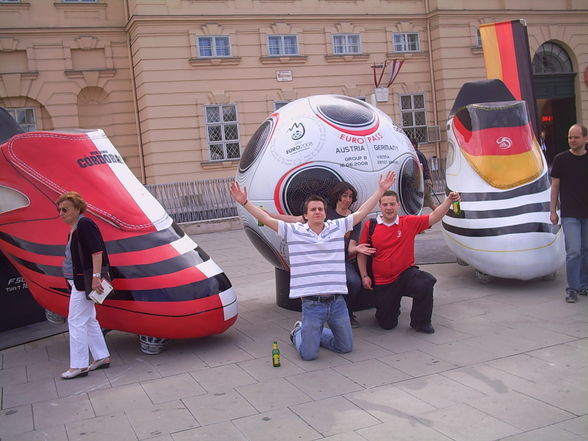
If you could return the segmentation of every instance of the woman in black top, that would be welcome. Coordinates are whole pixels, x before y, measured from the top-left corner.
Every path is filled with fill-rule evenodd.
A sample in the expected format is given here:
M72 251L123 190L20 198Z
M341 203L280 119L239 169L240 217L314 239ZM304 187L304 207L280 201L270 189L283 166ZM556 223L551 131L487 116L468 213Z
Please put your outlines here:
M81 376L87 376L88 371L110 367L110 357L103 334L96 318L96 312L93 301L87 299L86 294L93 290L102 293L101 281L104 267L108 267L108 258L101 234L96 224L90 219L84 216L87 205L83 198L76 192L67 192L59 197L56 202L57 207L60 217L71 228L65 250L65 256L63 269L64 275L71 288L68 317L68 322L70 345L70 368L61 374L62 379L70 379ZM90 365L88 350L92 353L93 361ZM85 279L90 279L89 284Z

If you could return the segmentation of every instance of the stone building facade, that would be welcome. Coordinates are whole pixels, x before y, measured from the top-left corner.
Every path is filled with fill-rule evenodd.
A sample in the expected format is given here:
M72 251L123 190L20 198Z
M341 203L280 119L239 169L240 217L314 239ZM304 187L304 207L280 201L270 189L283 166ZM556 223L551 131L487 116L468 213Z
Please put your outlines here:
M446 150L445 122L462 83L486 78L478 27L484 23L518 19L526 20L536 74L534 78L542 127L546 130L552 153L565 148L565 133L569 125L588 116L588 0L179 0L0 0L0 103L30 129L103 128L133 171L145 183L160 183L234 176L241 153L254 131L272 111L290 101L314 94L340 94L364 99L375 104L420 141L422 150L429 156L444 157ZM405 61L385 100L375 102L374 67L397 60Z

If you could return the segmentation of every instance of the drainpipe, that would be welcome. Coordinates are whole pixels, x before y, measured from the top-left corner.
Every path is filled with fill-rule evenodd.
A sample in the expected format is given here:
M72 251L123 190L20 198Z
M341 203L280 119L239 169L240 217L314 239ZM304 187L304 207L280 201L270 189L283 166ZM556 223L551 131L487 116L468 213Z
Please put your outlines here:
M433 55L432 47L431 28L429 13L430 13L430 9L429 0L425 0L426 17L427 31L427 42L429 50L429 64L431 83L432 98L433 104L434 125L439 126L438 115L437 98L435 84L435 75L433 67L433 63L432 59ZM440 143L438 140L435 144L435 155L440 159ZM439 127L440 131L441 131L441 127Z
M142 184L146 184L146 172L145 167L141 125L139 115L139 111L136 88L134 64L131 47L131 38L129 33L125 30L127 34L128 50L128 54L130 65L130 69L132 88L132 95L135 112L135 120L137 131L137 138L139 150L140 172L140 180ZM127 27L131 16L129 6L129 1L125 0Z

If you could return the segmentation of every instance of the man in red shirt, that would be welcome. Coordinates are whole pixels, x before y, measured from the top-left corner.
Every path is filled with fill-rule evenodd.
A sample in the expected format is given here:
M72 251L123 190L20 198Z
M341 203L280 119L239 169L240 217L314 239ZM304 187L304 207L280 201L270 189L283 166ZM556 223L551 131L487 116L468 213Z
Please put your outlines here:
M359 242L369 244L368 253L372 254L371 271L372 277L368 273L368 255L358 253L358 265L364 288L375 291L376 320L383 329L392 329L397 326L399 309L402 296L413 297L410 326L418 332L430 334L435 333L431 323L433 304L433 289L436 279L430 274L420 270L414 264L414 244L415 236L441 220L450 208L452 202L461 200L459 194L452 191L439 206L429 215L415 216L398 216L399 202L397 193L393 191L386 191L380 200L380 216L365 223ZM376 222L370 241L370 222Z

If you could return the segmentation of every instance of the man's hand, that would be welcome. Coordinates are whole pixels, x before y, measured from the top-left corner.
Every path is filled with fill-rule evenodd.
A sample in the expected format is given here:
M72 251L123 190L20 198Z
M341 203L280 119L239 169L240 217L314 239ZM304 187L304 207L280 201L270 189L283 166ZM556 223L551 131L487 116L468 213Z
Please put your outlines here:
M248 199L247 196L247 192L246 187L241 188L239 184L235 181L233 181L230 185L230 193L232 198L238 203L242 205L246 203Z
M361 243L357 245L356 245L355 249L357 253L360 253L369 256L375 254L376 250L375 248L369 246L369 244L365 243Z
M440 205L429 215L429 226L433 225L440 221L447 213L451 206L452 202L457 201L461 201L460 193L456 192L450 192Z
M459 193L457 192L450 192L448 196L446 197L448 198L453 202L457 201L461 201L461 197Z
M559 221L559 217L557 213L550 213L550 219L553 225L557 225Z
M396 177L396 173L393 171L389 171L386 175L382 176L382 174L379 178L379 180L378 185L382 193L390 188L394 182Z
M372 290L372 281L370 277L366 275L367 276L362 277L362 284L364 288L368 290Z

